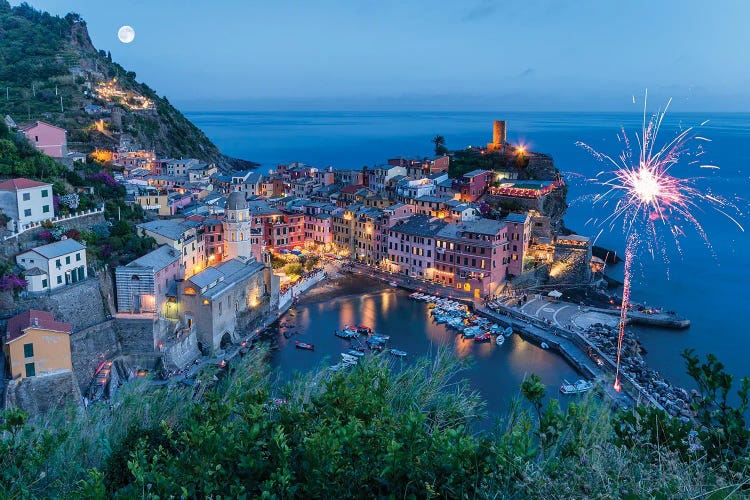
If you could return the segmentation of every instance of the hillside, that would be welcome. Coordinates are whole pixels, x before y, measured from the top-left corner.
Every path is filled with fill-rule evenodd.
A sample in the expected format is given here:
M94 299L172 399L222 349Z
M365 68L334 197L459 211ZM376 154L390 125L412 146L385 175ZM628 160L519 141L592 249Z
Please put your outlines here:
M10 115L17 124L40 119L68 129L69 149L88 153L99 147L112 147L123 141L155 150L162 157L193 157L215 163L223 169L252 167L253 163L224 156L210 140L163 97L159 96L145 84L137 82L136 75L113 61L108 53L96 50L91 41L85 22L76 14L71 13L62 18L38 11L27 5L11 7L7 0L0 0L0 116Z

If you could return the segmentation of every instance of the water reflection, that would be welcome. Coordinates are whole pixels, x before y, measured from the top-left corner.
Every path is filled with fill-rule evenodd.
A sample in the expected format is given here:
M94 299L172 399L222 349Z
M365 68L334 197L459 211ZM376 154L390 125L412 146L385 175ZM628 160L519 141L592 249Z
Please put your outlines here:
M561 358L520 339L517 335L507 338L502 346L496 346L494 342L478 343L470 339L464 339L446 326L432 321L426 303L411 300L405 292L389 290L379 293L344 297L323 302L295 306L292 312L284 317L284 321L291 324L289 330L295 332L288 341L280 334L279 349L272 354L272 366L280 371L281 379L289 379L295 371L306 371L338 362L340 353L350 350L350 343L333 335L334 331L348 324L372 326L378 333L390 335L389 346L406 351L405 363L411 363L417 356L434 355L440 346L449 346L460 359L471 359L471 369L461 374L485 397L489 413L501 412L508 407L510 400L517 395L520 382L530 373L537 373L551 389L547 392L553 395L562 378L575 379L578 375ZM295 339L315 344L315 351L304 351L293 348Z

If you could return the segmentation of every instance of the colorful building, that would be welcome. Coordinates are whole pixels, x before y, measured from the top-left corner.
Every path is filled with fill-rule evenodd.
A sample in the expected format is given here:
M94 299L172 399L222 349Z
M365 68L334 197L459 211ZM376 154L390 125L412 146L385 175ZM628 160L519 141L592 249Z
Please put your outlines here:
M27 291L32 292L41 292L54 290L63 286L84 280L87 276L87 270L86 247L74 239L65 239L60 241L36 247L16 256L16 263L25 270L25 276L28 284Z
M8 319L7 331L3 347L11 379L40 376L64 370L71 371L72 367L70 341L71 325L55 321L52 313L47 311L29 310Z
M181 256L180 252L170 245L164 245L124 266L119 266L115 269L117 304L117 311L121 313L143 314L141 313L156 314L167 317L174 316L167 305L169 294L174 299L174 288L176 281L182 277Z
M42 121L36 121L31 124L19 128L19 131L23 133L35 148L48 156L55 158L64 158L67 154L67 130Z
M0 209L10 220L9 225L11 230L21 230L24 226L49 219L54 218L54 210L52 184L40 182L24 178L16 178L0 183Z

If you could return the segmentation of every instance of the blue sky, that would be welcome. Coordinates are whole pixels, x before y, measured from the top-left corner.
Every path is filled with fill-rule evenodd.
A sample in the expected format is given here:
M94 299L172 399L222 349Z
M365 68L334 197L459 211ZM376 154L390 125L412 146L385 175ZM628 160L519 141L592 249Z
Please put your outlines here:
M742 0L706 1L508 0L315 0L123 0L30 0L33 6L59 15L73 10L85 17L96 48L112 51L113 58L184 109L447 109L468 110L498 107L510 110L632 110L632 96L642 94L645 87L655 99L674 98L674 108L683 111L750 111L750 69L744 52L750 45L750 2ZM127 23L136 29L136 40L127 46L116 39L117 29Z

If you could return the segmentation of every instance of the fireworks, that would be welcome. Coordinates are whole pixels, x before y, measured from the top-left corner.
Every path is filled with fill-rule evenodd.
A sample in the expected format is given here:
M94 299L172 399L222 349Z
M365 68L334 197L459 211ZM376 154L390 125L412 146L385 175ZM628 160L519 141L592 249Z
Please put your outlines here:
M658 250L666 260L665 247L660 244L661 228L666 228L680 251L679 241L688 226L693 228L710 248L710 244L703 228L692 212L701 205L710 206L731 220L744 232L742 225L727 213L728 209L738 209L726 200L702 192L695 187L692 179L680 178L671 175L669 170L685 160L690 164L697 164L704 152L701 145L693 150L689 147L693 141L709 141L704 137L696 135L693 127L685 129L661 147L657 147L658 134L669 105L646 120L646 99L644 99L643 123L641 133L636 135L635 143L630 140L624 129L618 138L625 146L616 160L610 156L599 152L584 143L578 143L598 159L612 166L614 170L597 174L597 181L607 188L606 192L595 197L594 202L604 207L613 206L601 223L613 229L616 223L620 221L627 240L626 246L622 302L618 332L617 365L614 387L618 392L621 388L620 377L620 359L630 294L633 261L639 248L646 247L653 256ZM715 165L700 165L701 168L716 169Z

